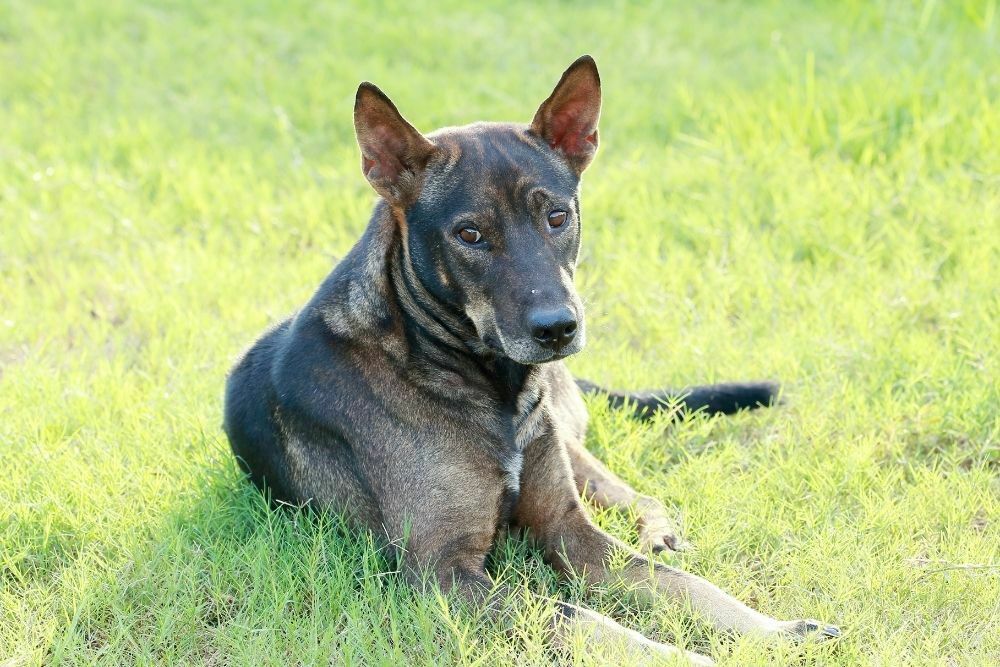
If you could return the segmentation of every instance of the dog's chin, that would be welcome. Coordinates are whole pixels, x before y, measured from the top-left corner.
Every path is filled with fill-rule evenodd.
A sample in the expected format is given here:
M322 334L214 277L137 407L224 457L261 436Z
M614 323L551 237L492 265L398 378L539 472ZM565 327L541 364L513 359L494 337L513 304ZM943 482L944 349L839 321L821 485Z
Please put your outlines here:
M500 353L517 363L525 365L537 365L561 360L573 355L582 350L583 345L574 343L558 351L545 348L533 343L526 343L518 345L505 345Z
M483 352L500 357L504 357L522 365L535 365L562 360L579 352L584 348L585 340L582 334L570 344L557 351L543 347L533 340L527 339L509 338L493 332L487 332L475 343Z
M512 357L513 360L523 365L539 365L562 360L576 353L557 352L559 353L551 353L544 357L529 359L515 359Z

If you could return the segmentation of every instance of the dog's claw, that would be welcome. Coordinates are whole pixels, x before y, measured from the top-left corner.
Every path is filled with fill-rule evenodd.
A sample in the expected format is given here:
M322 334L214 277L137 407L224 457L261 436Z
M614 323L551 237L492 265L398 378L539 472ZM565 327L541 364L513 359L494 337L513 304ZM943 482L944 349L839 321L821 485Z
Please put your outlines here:
M666 546L673 551L680 552L688 551L693 547L690 543L677 536L670 536L665 539Z
M658 554L668 550L678 552L688 551L692 548L690 543L682 539L676 532L671 525L665 523L641 528L639 538L642 547L649 550L654 554Z
M644 546L651 550L653 554L659 554L666 551L683 552L691 549L691 544L675 535L672 534L668 535L655 535L651 536L645 535L640 538Z
M840 629L836 626L830 625L826 625L821 628L817 628L824 638L839 638L841 634Z
M785 632L799 638L806 638L821 641L838 638L842 635L840 629L836 626L823 623L814 619L804 619L806 620L793 621L785 628Z

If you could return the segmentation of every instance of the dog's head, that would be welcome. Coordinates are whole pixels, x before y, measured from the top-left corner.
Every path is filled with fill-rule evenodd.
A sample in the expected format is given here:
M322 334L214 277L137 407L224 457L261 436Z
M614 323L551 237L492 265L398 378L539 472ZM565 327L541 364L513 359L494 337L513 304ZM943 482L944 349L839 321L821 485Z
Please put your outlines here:
M388 97L372 84L363 83L358 91L354 113L364 175L391 207L402 232L408 259L424 288L438 299L459 309L471 320L483 345L519 363L532 364L562 358L581 350L585 341L582 304L572 283L582 234L578 190L581 174L597 152L601 97L598 71L592 58L584 55L569 67L529 124L480 123L441 130L425 136L404 120Z

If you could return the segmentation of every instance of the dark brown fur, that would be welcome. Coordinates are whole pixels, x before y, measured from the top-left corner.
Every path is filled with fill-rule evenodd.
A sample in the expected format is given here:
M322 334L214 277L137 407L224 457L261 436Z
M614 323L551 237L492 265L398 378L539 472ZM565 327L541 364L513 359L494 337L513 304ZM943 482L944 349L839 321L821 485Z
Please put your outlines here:
M569 68L529 125L481 124L442 130L426 137L416 131L375 86L362 84L354 113L364 173L381 197L366 233L300 312L263 336L232 370L227 387L225 429L244 470L278 500L333 509L388 540L413 583L429 571L438 585L504 613L484 564L498 531L509 525L525 530L559 572L574 572L595 583L622 580L648 593L684 601L717 627L745 632L805 634L823 626L813 621L781 622L758 613L694 575L653 562L593 525L579 496L586 492L598 505L637 507L643 544L653 550L682 546L659 501L635 493L583 448L587 414L580 390L561 359L584 346L583 311L572 283L580 242L579 177L597 150L600 85L594 60L584 56ZM651 641L590 610L559 603L552 623L556 644L581 630L594 642L620 642L637 655L678 653L677 649ZM612 551L630 552L629 566L615 572L607 564ZM647 396L643 411L659 405Z

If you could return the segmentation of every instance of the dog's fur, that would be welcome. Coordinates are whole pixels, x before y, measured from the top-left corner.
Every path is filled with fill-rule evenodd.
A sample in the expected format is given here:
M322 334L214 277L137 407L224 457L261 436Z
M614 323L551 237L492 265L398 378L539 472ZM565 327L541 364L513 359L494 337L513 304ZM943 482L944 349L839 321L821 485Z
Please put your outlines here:
M267 487L275 500L332 509L389 540L411 582L430 572L440 586L506 614L483 564L499 532L509 526L524 529L560 573L574 571L593 583L621 580L649 594L681 599L718 628L776 634L837 633L815 621L778 621L753 610L701 578L654 561L597 528L588 518L580 493L599 505L635 508L645 551L683 546L659 501L631 490L583 447L587 415L580 391L597 389L574 380L561 360L584 345L583 311L572 282L581 238L579 178L597 150L600 84L595 61L584 55L569 68L529 125L481 123L420 135L373 84L360 85L354 116L365 175L380 197L367 231L300 312L266 333L237 363L226 384L225 428L239 463L257 486ZM771 384L705 386L673 394L607 394L611 403L647 417L663 406L720 413L770 404L777 389ZM590 642L620 642L638 653L678 653L587 609L557 602L552 629L556 645L582 629ZM609 556L616 550L629 554L624 568L609 568ZM688 653L692 661L708 664L708 658Z

